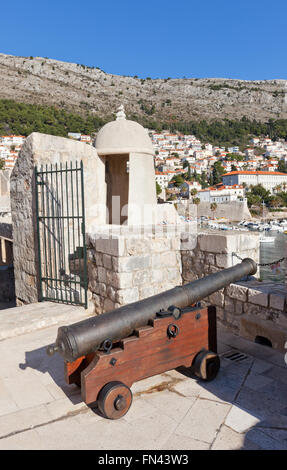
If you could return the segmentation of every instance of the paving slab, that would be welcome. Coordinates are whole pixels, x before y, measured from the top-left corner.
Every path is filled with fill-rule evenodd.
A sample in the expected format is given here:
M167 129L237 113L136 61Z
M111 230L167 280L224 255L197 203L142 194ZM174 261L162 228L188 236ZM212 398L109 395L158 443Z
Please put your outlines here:
M236 432L224 424L219 431L211 447L211 450L253 450L260 450L260 446L251 442L246 440L244 434Z
M245 411L244 409L237 406L232 406L229 412L225 421L225 425L238 433L244 433L254 426L260 423L260 418L256 417L255 414L251 414L249 411Z

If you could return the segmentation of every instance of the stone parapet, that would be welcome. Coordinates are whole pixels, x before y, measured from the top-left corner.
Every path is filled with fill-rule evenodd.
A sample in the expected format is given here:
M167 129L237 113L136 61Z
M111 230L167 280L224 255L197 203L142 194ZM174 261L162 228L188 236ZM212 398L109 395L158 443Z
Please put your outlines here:
M279 284L267 281L260 282L253 277L230 285L204 299L203 305L212 304L216 306L218 321L232 332L254 341L262 338L271 342L272 346L281 351L286 350L287 334L287 295L286 284ZM186 237L182 236L181 254L182 260L182 273L183 283L187 283L199 278L232 266L240 262L240 258L249 257L259 263L259 234L252 232L240 232L231 233L205 232L199 233L193 249L183 249L186 244ZM236 253L239 257L235 256L231 253Z
M231 267L240 262L238 258L231 253L235 253L241 258L245 258L249 257L258 263L259 259L259 234L254 232L242 232L238 231L233 233L227 232L222 233L214 232L207 232L199 233L192 249L188 249L185 235L182 236L181 241L182 270L183 284L196 279L213 273L226 268Z
M284 284L277 284L270 282L249 281L245 282L242 281L231 285L224 289L208 297L205 301L217 306L217 314L219 322L233 332L254 341L259 337L263 337L269 340L273 347L282 351L286 350L285 344L287 340L287 292Z
M96 313L101 313L140 300L182 284L181 270L180 236L173 233L134 233L119 227L118 230L113 227L113 233L105 237L104 231L87 235L88 259L89 299L89 308Z

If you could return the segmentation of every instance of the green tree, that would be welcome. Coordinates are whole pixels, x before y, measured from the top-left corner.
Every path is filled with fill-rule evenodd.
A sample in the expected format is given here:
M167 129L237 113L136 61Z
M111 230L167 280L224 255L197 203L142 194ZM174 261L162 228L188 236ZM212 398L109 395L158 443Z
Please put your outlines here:
M158 197L161 193L162 191L162 189L158 182L156 182L156 193Z
M184 182L184 178L180 175L176 175L171 179L171 183L172 181L176 187L180 187Z
M242 161L244 160L244 156L233 153L227 153L225 157L225 160L230 161L230 160L233 161L231 160L238 161Z
M278 164L278 171L280 172L287 173L287 162L286 164L284 160L280 160Z
M279 194L278 195L282 201L282 205L286 207L287 207L287 192L282 192Z
M224 168L221 163L222 162L216 161L213 167L212 174L212 185L214 185L220 183L221 181L222 174L226 173L225 169Z
M192 181L192 177L190 165L188 167L187 177L188 181Z
M258 208L261 206L262 202L261 197L259 195L255 195L251 193L246 193L247 199L247 203L249 208L252 208L250 207L254 206Z
M270 191L265 189L261 184L257 184L259 185L251 186L249 191L247 192L246 193L247 200L249 207L252 205L257 204L259 201L262 205L263 201L267 206L269 206L271 198L271 196Z
M258 146L254 147L254 155L259 156L259 155L263 155L265 153L265 149L263 147L259 147Z

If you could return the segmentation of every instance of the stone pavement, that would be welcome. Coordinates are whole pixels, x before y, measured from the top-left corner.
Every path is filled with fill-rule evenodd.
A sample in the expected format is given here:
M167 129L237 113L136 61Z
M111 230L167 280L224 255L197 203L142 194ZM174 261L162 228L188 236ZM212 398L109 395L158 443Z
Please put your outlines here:
M20 307L16 307L12 304L5 303L0 303L0 341L5 339L24 334L64 322L71 324L85 318L91 314L84 309L77 306L52 302L41 302L24 305ZM11 304L13 308L8 308Z
M63 361L59 354L52 357L46 356L45 347L55 340L59 324L24 333L13 331L19 335L0 340L0 449L51 449L146 450L161 449L165 450L222 449L287 449L287 365L284 361L284 355L269 348L231 335L222 330L219 331L219 350L221 357L221 370L214 381L206 383L194 378L187 369L175 370L144 380L133 385L132 389L134 396L132 407L124 417L115 421L103 419L97 411L89 409L81 400L79 388L64 384ZM69 323L76 321L74 311ZM1 312L8 316L10 309ZM61 323L68 323L66 317ZM82 310L78 316L85 315Z

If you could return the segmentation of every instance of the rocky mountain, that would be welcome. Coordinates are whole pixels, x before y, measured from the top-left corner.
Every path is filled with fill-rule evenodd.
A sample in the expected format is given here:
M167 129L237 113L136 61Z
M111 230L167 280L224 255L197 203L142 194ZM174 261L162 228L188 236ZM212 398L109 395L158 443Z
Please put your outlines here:
M137 116L164 121L180 120L219 119L227 118L238 119L244 116L259 121L273 119L287 118L287 80L249 81L216 78L212 79L190 78L177 79L167 78L155 79L113 75L96 68L39 57L22 57L0 54L0 99L10 99L27 103L54 105L68 111L83 114L94 113L101 117L111 116L120 104L124 104L126 112L129 117Z

